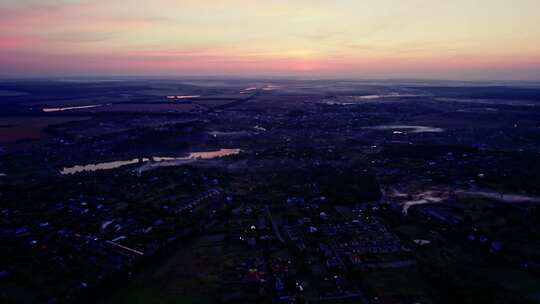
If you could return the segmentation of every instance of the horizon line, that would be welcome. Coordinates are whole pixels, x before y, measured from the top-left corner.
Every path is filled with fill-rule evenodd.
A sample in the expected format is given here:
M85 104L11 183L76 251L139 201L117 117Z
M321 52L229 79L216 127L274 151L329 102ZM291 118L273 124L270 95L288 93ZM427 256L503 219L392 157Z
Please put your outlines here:
M28 81L35 80L39 81L46 80L56 81L61 80L77 79L86 80L122 80L126 79L151 80L169 80L182 79L191 80L195 79L200 80L210 79L217 80L278 80L301 81L395 81L426 82L449 82L482 83L496 82L531 83L536 83L540 84L540 79L536 80L528 79L480 79L466 78L462 79L442 78L425 78L413 77L409 78L403 77L361 77L321 76L317 77L311 76L277 75L222 75L218 74L198 75L171 75L155 74L133 75L94 75L72 74L70 75L53 75L49 76L37 75L0 75L0 81Z

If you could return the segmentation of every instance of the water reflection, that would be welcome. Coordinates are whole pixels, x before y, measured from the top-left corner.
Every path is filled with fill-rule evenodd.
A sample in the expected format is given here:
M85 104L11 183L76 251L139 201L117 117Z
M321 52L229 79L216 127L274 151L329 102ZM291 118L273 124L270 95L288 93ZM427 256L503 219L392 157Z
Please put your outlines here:
M136 158L129 160L125 160L99 163L95 164L80 165L64 168L59 172L63 175L68 175L83 172L91 172L101 170L107 170L119 168L125 166L137 164L146 164L140 168L142 171L152 168L164 166L172 166L179 165L199 160L205 160L239 154L242 151L239 149L221 149L216 151L198 152L193 152L185 157L164 157Z
M403 134L402 130L403 131L408 131L411 133L437 133L444 132L445 130L441 128L426 126L403 125L379 125L381 126L366 127L363 129L378 130L391 130L396 134Z
M416 195L413 200L407 201L402 203L402 212L406 215L408 214L408 210L413 206L418 205L428 204L439 203L446 199L447 198L444 193L439 192L435 191L426 191Z
M77 106L65 107L47 108L43 108L42 111L46 113L53 112L59 112L72 110L85 109L95 108L105 106L101 104L97 104L95 105L91 105Z
M508 203L540 203L540 197L520 194L499 192L486 190L461 190L456 192L457 195L482 197Z
M178 96L170 95L172 96L167 96L168 99L190 99L199 98L202 96L200 95L184 95Z
M131 160L117 161L99 163L95 164L81 165L75 165L77 166L63 168L60 173L63 175L67 175L72 174L83 172L88 172L102 170L108 170L118 168L124 166L135 164L139 162L146 162L150 160L147 158L138 159L136 158Z
M249 93L253 91L257 90L257 87L250 87L243 89L240 93L240 94L244 94Z
M265 91L273 91L277 89L281 88L281 86L275 85L268 85L262 89Z
M367 95L357 96L358 99L365 100L381 99L386 98L391 98L416 97L420 97L424 95L414 94L405 94L396 92L392 92L390 93L385 94L381 94Z
M469 190L461 189L453 191L449 189L433 189L414 194L411 196L411 200L399 202L402 207L402 212L406 215L411 207L418 205L442 203L443 202L448 202L449 198L454 197L454 198L467 199L472 197L479 198L484 198L506 203L540 203L540 197L522 194L499 192L488 190L477 189ZM395 191L392 196L393 197L398 199L407 197L407 195L403 193Z

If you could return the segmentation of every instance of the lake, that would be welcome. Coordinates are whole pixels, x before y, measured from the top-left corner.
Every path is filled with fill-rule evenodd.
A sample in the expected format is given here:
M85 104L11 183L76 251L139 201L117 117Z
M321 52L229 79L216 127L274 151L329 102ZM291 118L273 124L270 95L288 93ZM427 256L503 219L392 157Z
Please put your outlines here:
M442 128L426 126L404 125L379 125L381 126L365 127L363 128L365 129L376 130L391 130L394 132L398 132L395 134L402 134L404 130L405 131L409 131L411 133L438 133L446 131Z
M199 160L206 160L239 154L242 150L238 149L221 149L215 151L193 152L189 153L189 155L184 157L169 157L157 156L149 158L137 158L107 162L103 162L94 164L78 165L71 167L65 167L59 172L63 175L68 175L83 172L91 172L101 170L109 170L140 163L150 165L148 166L142 166L140 170L146 170L152 168L163 166L173 166L188 163Z
M105 106L101 104L97 104L95 105L87 105L81 106L63 107L47 108L43 108L42 111L46 113L55 112L59 112L72 110L85 109L95 108Z

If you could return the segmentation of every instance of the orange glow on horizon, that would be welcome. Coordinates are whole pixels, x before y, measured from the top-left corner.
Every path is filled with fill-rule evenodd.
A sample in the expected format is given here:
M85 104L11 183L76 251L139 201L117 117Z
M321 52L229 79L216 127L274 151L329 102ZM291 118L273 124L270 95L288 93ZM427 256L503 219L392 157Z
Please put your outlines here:
M504 0L458 0L450 2L441 0L423 1L369 0L365 1L337 0L332 2L301 0L295 1L275 0L263 3L244 0L159 0L137 5L131 0L106 1L102 0L28 1L3 0L0 4L0 76L29 75L183 75L218 74L239 75L286 75L368 77L454 78L489 79L499 78L540 80L540 11L536 0L516 0L512 4Z

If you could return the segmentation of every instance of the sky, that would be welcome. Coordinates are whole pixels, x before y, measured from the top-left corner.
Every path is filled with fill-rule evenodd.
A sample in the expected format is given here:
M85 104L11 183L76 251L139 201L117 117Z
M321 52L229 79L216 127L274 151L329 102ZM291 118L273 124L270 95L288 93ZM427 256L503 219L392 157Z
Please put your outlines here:
M82 76L160 75L271 76L362 78L425 78L469 80L540 80L540 1L534 0L252 0L0 0L0 77L59 76L63 75Z

